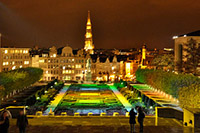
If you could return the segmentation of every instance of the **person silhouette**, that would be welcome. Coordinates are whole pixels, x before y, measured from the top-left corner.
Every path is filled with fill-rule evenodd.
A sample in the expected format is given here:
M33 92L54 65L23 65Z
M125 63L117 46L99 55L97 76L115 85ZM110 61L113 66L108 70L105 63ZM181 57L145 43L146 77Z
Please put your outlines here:
M145 116L144 112L143 111L142 107L138 107L138 121L140 125L140 132L143 132L143 123Z
M2 114L2 115L0 119L0 131L3 133L8 133L9 125L10 125L9 122L9 115L7 111L4 111Z
M28 125L28 120L25 114L24 115L24 110L21 110L19 113L19 114L17 118L17 127L19 128L19 132L21 133L25 133L27 125Z
M137 113L135 113L134 108L132 108L129 113L130 118L129 119L130 126L131 132L131 133L135 132L135 128L136 120L135 120Z

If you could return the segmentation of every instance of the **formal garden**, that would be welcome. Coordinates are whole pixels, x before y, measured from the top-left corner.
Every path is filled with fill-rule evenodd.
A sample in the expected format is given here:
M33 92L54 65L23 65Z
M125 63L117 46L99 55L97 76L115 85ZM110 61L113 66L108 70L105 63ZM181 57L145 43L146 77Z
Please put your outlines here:
M72 84L66 92L65 95L58 105L55 112L57 113L55 114L62 114L60 113L65 112L69 115L73 115L76 112L80 113L82 115L86 115L90 112L91 112L95 115L99 115L102 113L106 113L107 115L111 115L114 113L112 112L117 112L120 114L125 114L126 112L122 104L115 95L108 85L104 84Z

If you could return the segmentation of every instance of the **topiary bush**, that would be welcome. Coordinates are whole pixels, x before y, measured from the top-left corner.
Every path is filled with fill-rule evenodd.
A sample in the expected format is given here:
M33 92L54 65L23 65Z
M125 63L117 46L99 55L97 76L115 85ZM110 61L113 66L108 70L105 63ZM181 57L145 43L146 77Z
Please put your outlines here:
M179 90L179 99L180 105L184 108L200 108L200 84L194 84L188 87L184 87Z
M30 67L26 68L22 68L11 71L5 72L1 72L0 75L0 86L1 86L6 89L1 90L3 89L0 90L0 95L5 96L10 93L14 91L15 90L20 90L25 88L23 87L27 87L41 79L41 78L43 74L43 70L39 68L35 68Z
M136 72L136 80L142 83L144 83L150 85L155 88L165 92L166 93L171 95L174 97L178 98L178 93L180 88L192 86L190 85L195 84L200 84L200 79L197 77L192 75L184 74L177 74L170 72L166 72L161 70L145 69L138 69Z

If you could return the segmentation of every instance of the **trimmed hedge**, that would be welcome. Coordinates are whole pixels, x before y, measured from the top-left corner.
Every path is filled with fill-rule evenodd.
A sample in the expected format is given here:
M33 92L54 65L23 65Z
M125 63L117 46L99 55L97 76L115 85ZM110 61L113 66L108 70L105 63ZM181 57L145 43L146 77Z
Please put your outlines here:
M14 91L15 90L20 90L24 88L25 87L29 86L34 83L41 79L41 78L43 74L43 70L39 68L35 68L30 67L26 68L22 68L11 71L5 72L1 72L0 75L0 86L3 86L0 88L4 88L5 89L0 89L0 95L5 96L10 93Z
M180 105L184 108L200 108L200 84L194 84L188 87L184 87L180 89L179 94L179 99Z
M139 82L147 84L155 88L165 92L166 93L171 95L174 97L178 98L178 93L180 89L184 87L188 87L192 85L193 84L200 84L200 80L199 78L192 75L184 74L177 74L170 72L166 72L161 70L145 69L138 69L136 72L136 80Z

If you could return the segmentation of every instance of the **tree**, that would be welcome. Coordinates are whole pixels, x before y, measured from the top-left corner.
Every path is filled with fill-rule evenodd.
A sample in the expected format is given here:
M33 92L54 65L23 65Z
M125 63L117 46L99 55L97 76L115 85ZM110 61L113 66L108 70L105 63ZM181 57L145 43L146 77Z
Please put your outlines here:
M0 85L0 103L1 105L1 101L4 95L5 88L4 87Z
M151 65L156 66L158 68L163 68L164 67L168 69L174 69L174 56L171 54L162 54L164 55L159 55L155 57L152 61Z
M186 74L177 74L170 72L166 72L161 70L143 69L138 69L136 72L136 80L140 82L140 83L144 83L149 85L151 86L175 97L178 97L178 93L179 89L184 87L188 87L193 84L200 84L200 80L197 76Z
M200 103L199 101L200 97L199 92L200 94L200 85L198 84L194 84L188 87L184 87L179 89L179 100L181 107L186 108L200 108Z
M11 71L5 72L1 72L0 75L0 86L4 86L2 87L5 88L2 92L0 89L0 93L4 96L8 95L8 94L13 92L15 90L20 90L25 88L26 87L27 87L41 79L42 73L43 75L43 70L39 68L34 68L28 67L30 68L22 68Z
M198 75L198 73L197 68L200 63L200 46L195 40L191 38L184 46L183 51L184 54L183 55L184 59L183 57L183 69L184 69L186 73L192 73L194 75Z

